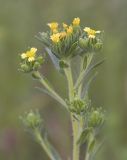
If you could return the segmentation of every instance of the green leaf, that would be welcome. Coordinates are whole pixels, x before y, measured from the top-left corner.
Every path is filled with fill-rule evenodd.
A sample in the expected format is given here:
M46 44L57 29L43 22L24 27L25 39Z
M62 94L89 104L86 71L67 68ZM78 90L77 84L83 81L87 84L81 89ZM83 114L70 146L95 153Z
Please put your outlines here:
M35 37L46 46L50 46L50 43L48 39L48 34L44 32L41 33L40 31L37 37L36 35Z
M52 61L54 65L57 70L60 70L59 63L59 59L53 54L49 48L46 48L46 50Z
M88 148L88 152L92 152L95 146L95 141L96 143L95 139L92 139L92 140L89 145Z
M95 72L92 76L84 86L83 88L84 88L82 92L82 97L85 97L86 93L88 93L89 88L91 84L95 78L97 76L98 72Z
M44 93L48 95L54 99L58 101L58 98L54 95L45 89L43 88L36 87L36 89L40 90L39 91Z
M81 135L77 143L81 145L85 143L89 137L89 136L91 132L92 128L86 128L81 134Z
M48 147L52 154L54 158L54 160L62 160L60 156L56 150L50 143L46 137L44 140L47 147Z
M87 70L86 75L91 72L91 71L99 66L105 62L105 59L104 59L102 60L101 60L95 64L94 64Z
M70 54L73 53L76 48L77 48L78 42L74 42L76 43L73 43L68 53Z

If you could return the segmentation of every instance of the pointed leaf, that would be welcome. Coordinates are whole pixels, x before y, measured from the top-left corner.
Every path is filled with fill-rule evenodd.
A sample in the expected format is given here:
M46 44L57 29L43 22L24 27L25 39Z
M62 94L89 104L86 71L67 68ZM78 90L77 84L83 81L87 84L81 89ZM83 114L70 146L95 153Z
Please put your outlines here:
M52 61L54 65L57 70L60 70L59 63L59 59L53 54L49 48L46 48L46 50Z
M38 90L48 95L54 99L58 101L58 98L54 95L45 89L43 88L36 87ZM60 101L59 103L61 103Z
M87 70L86 74L87 74L92 71L92 70L96 68L105 62L105 59L101 60L95 64L94 64Z
M81 135L77 143L81 145L85 143L87 140L91 132L91 128L86 128L81 134Z
M95 141L96 143L95 139L92 139L92 140L89 145L88 150L88 152L92 152L95 146Z
M91 84L95 78L97 76L98 72L95 72L93 75L88 81L85 85L86 86L82 88L84 88L82 92L82 97L86 97L85 96L88 91Z
M60 156L56 150L49 142L47 139L48 138L44 139L46 146L48 147L52 154L54 158L53 160L62 160Z

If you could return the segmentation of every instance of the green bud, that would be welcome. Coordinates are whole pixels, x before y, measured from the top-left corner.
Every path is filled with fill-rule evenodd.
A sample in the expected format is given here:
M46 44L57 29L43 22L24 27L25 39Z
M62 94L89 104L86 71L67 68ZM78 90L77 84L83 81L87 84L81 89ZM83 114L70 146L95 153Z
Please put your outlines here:
M37 112L29 111L31 112L27 113L22 117L21 118L21 119L26 127L29 129L31 129L40 128L42 123L42 120L39 113Z
M60 68L67 68L68 66L68 65L64 60L60 60L59 63Z
M83 113L86 107L85 102L83 100L76 98L70 103L70 111L80 115L82 113Z
M38 70L40 67L40 63L39 62L35 62L33 66L33 70Z
M89 126L92 127L97 127L102 125L104 121L104 114L102 113L100 112L102 111L96 110L92 112L89 119Z
M82 39L84 38L80 38L79 41L79 47L83 49L87 49L89 44L89 39L88 38Z
M37 57L36 61L40 64L43 64L44 60L45 59L41 56Z
M103 43L101 42L97 42L94 46L94 47L96 51L100 51L102 49L103 45Z
M31 67L29 65L25 64L21 64L21 70L26 73L31 71Z
M89 42L90 46L92 46L96 44L97 43L97 39L95 38L89 38Z

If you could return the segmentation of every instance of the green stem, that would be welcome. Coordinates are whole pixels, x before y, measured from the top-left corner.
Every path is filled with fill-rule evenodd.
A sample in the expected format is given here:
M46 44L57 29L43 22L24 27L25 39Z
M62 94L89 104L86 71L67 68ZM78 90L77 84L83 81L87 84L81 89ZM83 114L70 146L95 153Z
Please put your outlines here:
M55 89L52 89L52 86L51 88L47 82L47 80L46 80L41 76L39 72L36 72L36 73L38 76L40 82L51 94L52 95L54 96L51 96L65 107L67 108L66 102L53 90Z
M37 130L35 130L34 134L35 132L35 136L38 142L44 150L48 156L51 160L56 160L53 155L49 148L48 147L45 143L39 131Z
M75 89L79 88L80 85L86 73L88 68L91 63L93 56L92 52L89 56L88 54L87 63L86 69L81 71L79 76L74 87Z
M84 68L83 64L84 66L84 60L85 56L84 55L81 59L80 70L80 74L83 70ZM78 91L78 96L81 97L82 87L82 83L80 83Z
M88 152L86 154L85 160L89 160L89 156L90 156Z
M78 121L74 118L73 114L71 113L72 131L73 129L73 160L79 160L79 145L77 143L79 131L79 125ZM69 96L69 100L70 102L73 101L74 97L74 88L72 74L70 63L69 61L69 67L64 69L66 77L68 82Z

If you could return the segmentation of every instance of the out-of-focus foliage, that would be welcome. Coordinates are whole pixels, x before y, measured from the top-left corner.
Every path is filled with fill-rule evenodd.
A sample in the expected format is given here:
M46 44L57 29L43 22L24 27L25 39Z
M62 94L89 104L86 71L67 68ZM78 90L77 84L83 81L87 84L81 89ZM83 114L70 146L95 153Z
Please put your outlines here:
M48 129L51 140L64 158L66 160L71 151L71 146L70 123L68 115L65 110L61 108L49 97L40 93L34 89L38 84L30 79L32 78L18 72L19 55L17 54L31 47L37 47L40 53L44 53L41 44L33 37L40 31L46 30L46 25L45 24L53 20L58 21L64 20L70 22L75 17L81 17L81 23L96 29L104 30L105 34L105 44L104 51L102 56L105 56L107 60L103 68L101 68L96 80L91 86L90 92L96 107L103 104L107 111L108 119L107 126L104 131L105 139L105 144L97 156L97 159L108 160L106 159L127 160L127 154L126 150L127 146L127 127L126 123L127 119L127 107L126 109L127 101L127 76L126 47L127 35L126 31L127 21L127 0L80 0L79 1L73 0L46 0L48 1L40 0L13 0L9 1L5 0L0 0L0 159L7 160L29 160L42 159L47 160L47 158L38 145L32 141L31 137L28 137L24 131L19 119L18 120L19 115L31 108L39 108L46 122L46 125ZM65 84L61 76L56 76L57 71L52 69L52 65L48 59L42 69L46 76L50 78L51 82L55 85L57 90L66 98L65 89L63 90Z

